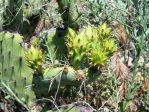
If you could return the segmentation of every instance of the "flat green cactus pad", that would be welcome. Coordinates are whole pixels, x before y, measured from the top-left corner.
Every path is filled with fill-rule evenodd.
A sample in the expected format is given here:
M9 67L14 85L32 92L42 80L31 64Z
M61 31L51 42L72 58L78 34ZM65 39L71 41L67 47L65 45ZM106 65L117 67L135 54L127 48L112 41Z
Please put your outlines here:
M27 106L34 98L34 93L30 90L32 86L32 72L30 68L28 67L26 62L24 59L24 50L21 45L22 41L22 36L21 36L18 34L14 34L7 32L1 32L0 35L0 74L1 86L7 86L6 88L12 91L16 96L21 101L25 104L26 102Z

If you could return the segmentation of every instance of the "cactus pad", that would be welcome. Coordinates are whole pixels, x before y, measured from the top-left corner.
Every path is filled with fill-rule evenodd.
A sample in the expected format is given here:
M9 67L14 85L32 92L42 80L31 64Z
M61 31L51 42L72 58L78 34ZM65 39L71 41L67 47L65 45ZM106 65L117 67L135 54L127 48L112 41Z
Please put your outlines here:
M34 95L32 91L30 91L30 90L32 86L32 73L31 69L27 67L27 64L25 60L24 59L24 50L21 45L22 41L22 36L21 36L18 34L14 34L7 32L1 32L0 35L0 79L2 86L6 85L15 95L19 99L24 103L28 104L26 105L30 104L34 97Z

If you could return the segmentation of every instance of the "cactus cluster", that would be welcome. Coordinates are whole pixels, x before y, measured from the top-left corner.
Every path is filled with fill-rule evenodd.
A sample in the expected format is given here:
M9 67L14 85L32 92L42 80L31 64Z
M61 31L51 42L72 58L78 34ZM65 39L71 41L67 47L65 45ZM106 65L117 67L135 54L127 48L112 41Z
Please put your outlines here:
M33 78L33 83L35 86L34 85L33 89L37 97L38 96L39 97L43 95L48 95L48 93L51 89L51 91L55 91L61 82L60 87L63 87L67 85L76 86L80 85L83 80L88 84L93 81L98 79L99 73L100 75L100 70L94 73L89 69L86 68L89 66L93 66L98 68L103 66L116 50L116 45L115 41L112 37L112 33L110 27L109 29L105 23L97 28L93 27L94 26L89 26L84 30L80 33L75 32L75 31L70 28L69 27L68 32L65 38L65 43L68 49L68 56L70 60L70 65L71 63L72 67L68 66L60 67L50 66L47 68L43 70L43 74L37 73L36 72ZM50 53L47 52L50 51L54 51L55 47L58 44L54 44L52 40L55 38L55 33L49 35L45 32L46 35L40 39L41 43L38 43L42 45L41 47L45 49L47 51L45 52L50 58ZM43 89L38 89L38 88L42 88ZM29 59L28 62L30 63Z
M101 70L94 72L88 66L94 66L98 68L104 65L116 50L116 45L114 40L112 37L112 33L110 27L109 29L105 23L97 28L90 26L80 32L76 32L72 29L78 29L78 25L77 21L79 16L79 13L76 4L78 3L74 0L57 0L60 11L62 13L62 18L67 29L62 30L54 29L53 33L44 32L39 35L39 37L32 40L30 48L28 48L26 52L21 45L23 37L18 34L15 34L7 32L1 32L0 35L0 82L1 80L0 86L4 87L9 90L11 90L11 93L18 99L20 103L30 105L35 97L38 98L46 97L55 92L59 91L63 91L64 88L69 89L65 86L72 86L77 88L81 85L82 81L85 81L86 85L98 79ZM13 1L8 0L7 2L4 2L6 10L5 8L4 18L5 14L14 17L14 15L9 14L8 9L13 12L17 15L13 21L16 23L22 23L23 28L19 29L22 34L28 34L33 31L34 31L41 17L40 13L43 9L44 1L42 0L17 0L19 1L11 0ZM59 61L61 57L66 57L67 53L70 60L71 67L66 64L62 67L62 63L57 66L55 63L56 58ZM11 6L11 4L16 2L17 6ZM33 21L38 15L37 21ZM28 20L24 21L23 16ZM7 21L11 21L10 16ZM14 25L18 28L18 24ZM13 28L15 26L9 25ZM29 90L32 89L33 91Z
M89 26L84 30L81 33L77 33L71 29L68 30L67 39L66 37L66 42L68 49L69 53L68 54L68 58L69 56L72 65L77 68L81 68L79 67L77 67L81 64L85 62L83 61L87 59L89 61L89 65L94 66L95 66L98 68L102 66L103 66L116 50L117 48L115 41L112 37L112 33L110 27L109 29L105 23L97 28L95 28L91 26Z
M17 99L21 99L18 101L20 101L28 105L30 105L35 97L33 92L31 91L30 90L32 86L32 73L31 69L27 66L27 63L25 59L24 58L24 50L22 46L21 47L22 40L22 36L18 35L20 34L15 34L7 32L1 32L0 35L0 76L1 86L6 88L9 90L11 90L11 94L13 91L13 93Z

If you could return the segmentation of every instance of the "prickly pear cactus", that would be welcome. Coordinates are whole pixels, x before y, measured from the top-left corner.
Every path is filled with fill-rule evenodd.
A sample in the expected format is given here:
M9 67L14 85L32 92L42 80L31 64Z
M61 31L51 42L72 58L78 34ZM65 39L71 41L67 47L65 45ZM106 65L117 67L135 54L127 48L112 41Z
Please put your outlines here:
M32 72L30 68L28 67L26 62L24 59L24 50L21 45L22 41L22 36L21 36L18 34L14 34L7 32L1 32L0 35L0 76L1 86L7 89L13 97L14 97L21 103L25 105L30 105L35 97L33 92L31 91L32 83Z
M116 50L117 49L115 41L112 37L112 33L110 27L109 29L105 23L97 28L91 27L93 26L88 26L88 28L87 28L80 33L76 33L71 29L68 30L67 39L66 37L66 42L68 49L68 56L70 59L71 64L76 68L78 69L83 62L84 64L84 59L88 60L89 64L86 64L85 66L86 68L86 65L96 66L98 68L102 66L103 66Z
M78 86L84 81L88 84L96 80L97 80L101 73L100 70L94 72L90 69L87 68L90 66L94 66L98 68L105 65L107 61L112 55L116 50L116 44L113 38L112 37L112 33L110 28L108 28L106 24L104 24L97 28L96 28L92 26L88 26L86 29L79 33L69 28L68 33L64 39L65 39L65 43L68 49L68 56L70 60L71 68L70 66L66 66L62 67L60 65L58 66L52 61L53 57L51 54L51 50L53 55L55 50L55 48L58 43L54 43L53 39L55 38L55 30L50 36L48 33L44 33L39 39L40 40L36 39L32 41L32 45L37 47L38 45L46 51L44 53L46 58L43 60L46 62L48 57L49 58L51 62L47 68L43 69L43 73L35 72L34 71L33 80L33 85L34 83L33 90L38 98L42 98L40 97L46 96L45 97L49 95L49 93L57 91L57 88L60 87L60 88L68 85L77 87ZM27 59L28 63L29 63L31 68L37 70L39 65L40 67L42 64L42 57L40 52L41 51L36 49L36 50L31 48L28 52ZM59 36L59 41L61 41L61 39ZM62 47L58 48L61 50ZM51 64L55 66L50 66Z
M87 85L88 84L98 79L100 75L100 72L92 73L94 72L89 71L89 69L81 70L76 71L75 69L69 66L64 66L66 67L51 67L47 68L44 72L44 74L41 74L35 73L33 77L33 85L34 83L33 89L37 97L41 98L42 97L47 97L52 91L52 93L57 91L58 87L59 89L60 92L62 88L66 86L72 86L79 87L81 85L82 81L85 81Z

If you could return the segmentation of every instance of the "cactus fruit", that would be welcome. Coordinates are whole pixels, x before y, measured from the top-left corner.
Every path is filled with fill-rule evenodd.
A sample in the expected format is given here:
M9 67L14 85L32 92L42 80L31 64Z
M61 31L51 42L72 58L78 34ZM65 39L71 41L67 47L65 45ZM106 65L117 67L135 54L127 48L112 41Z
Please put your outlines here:
M95 66L98 68L102 66L103 66L116 50L117 49L116 44L113 38L112 37L112 33L110 27L109 29L105 23L97 28L91 27L93 26L88 26L88 28L87 28L80 33L76 33L71 29L68 30L67 38L66 39L66 43L69 51L68 56L70 59L71 64L75 67L79 66L77 64L83 63L84 62L84 58L89 60L89 62L91 66Z
M28 66L27 68L27 63L24 59L24 50L21 45L22 41L22 36L21 36L18 34L14 34L7 32L1 32L0 35L0 76L1 86L6 88L15 94L15 97L25 104L30 105L35 96L34 97L34 93L31 91L30 90L32 83L32 72L30 68Z

